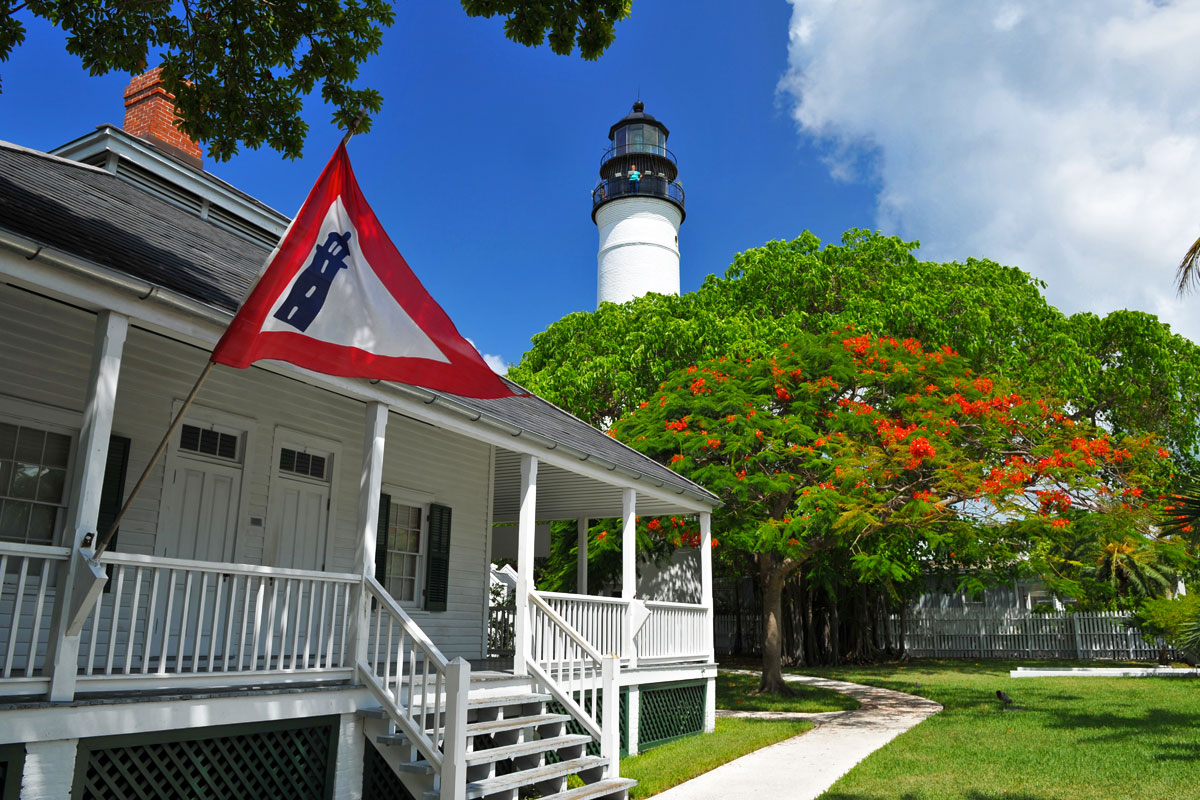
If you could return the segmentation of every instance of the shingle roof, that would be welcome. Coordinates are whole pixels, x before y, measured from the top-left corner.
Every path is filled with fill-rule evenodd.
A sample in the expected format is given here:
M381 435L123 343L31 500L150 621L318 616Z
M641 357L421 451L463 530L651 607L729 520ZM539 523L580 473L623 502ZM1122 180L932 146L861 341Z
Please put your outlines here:
M0 142L0 226L47 246L161 286L233 314L246 295L269 251L97 168ZM561 445L597 457L679 491L715 500L709 491L618 442L540 397L530 396L488 400L452 396L455 402Z
M221 228L97 168L19 148L0 146L0 225L46 245L173 290L229 312L235 311L250 287L269 251L261 246Z

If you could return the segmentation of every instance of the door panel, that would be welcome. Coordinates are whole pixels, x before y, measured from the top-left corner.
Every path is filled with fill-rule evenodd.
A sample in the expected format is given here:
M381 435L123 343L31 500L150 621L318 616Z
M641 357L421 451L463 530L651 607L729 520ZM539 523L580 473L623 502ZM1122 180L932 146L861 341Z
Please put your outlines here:
M167 557L210 562L231 562L234 552L238 520L241 480L241 466L221 464L180 456L168 473L173 482L167 488L171 498L164 511L158 535L158 554ZM150 652L151 660L167 657L169 671L179 668L186 669L194 657L199 669L210 653L218 660L223 654L226 615L213 619L214 604L220 601L223 609L228 607L230 586L228 581L191 574L191 581L181 572L177 572L174 587L164 578L155 601L155 617ZM168 629L165 655L163 651L163 627ZM185 630L182 643L178 634Z
M277 475L278 497L271 504L271 516L272 534L276 542L274 566L307 570L324 570L330 489L328 484L291 479L283 475Z

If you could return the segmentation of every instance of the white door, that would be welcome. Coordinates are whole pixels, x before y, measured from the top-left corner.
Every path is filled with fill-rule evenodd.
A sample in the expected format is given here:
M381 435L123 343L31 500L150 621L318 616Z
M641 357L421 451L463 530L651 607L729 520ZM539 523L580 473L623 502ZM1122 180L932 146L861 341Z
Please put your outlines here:
M174 497L168 507L168 516L160 524L158 555L199 561L230 562L233 558L240 497L241 467L189 458L181 455L168 476L172 483L168 490Z
M330 493L329 483L290 478L281 474L276 477L270 510L270 524L272 536L276 544L273 566L288 568L319 571L324 569Z
M267 520L268 524L264 563L270 566L313 571L325 571L334 461L337 457L336 444L299 432L279 427L276 430Z
M230 563L234 558L241 499L244 434L232 428L183 423L169 450L155 551L158 556L205 562ZM154 623L150 651L151 662L169 672L211 669L210 656L214 663L222 658L228 620L237 618L236 609L230 609L232 584L228 578L177 569L160 572L158 588L154 598ZM218 615L218 603L225 609Z

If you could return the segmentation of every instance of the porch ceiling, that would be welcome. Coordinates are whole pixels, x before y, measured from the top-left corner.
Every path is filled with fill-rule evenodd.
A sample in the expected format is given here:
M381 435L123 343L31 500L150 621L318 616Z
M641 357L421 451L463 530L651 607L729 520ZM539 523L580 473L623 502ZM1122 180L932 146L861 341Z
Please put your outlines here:
M537 519L541 521L564 520L581 518L620 517L622 487L571 472L540 461L537 476ZM520 453L497 448L493 502L493 520L498 523L512 523L518 520L520 500ZM657 496L637 490L636 507L638 515L692 514L694 505L685 505L681 502L668 499L678 491L672 487L658 487Z

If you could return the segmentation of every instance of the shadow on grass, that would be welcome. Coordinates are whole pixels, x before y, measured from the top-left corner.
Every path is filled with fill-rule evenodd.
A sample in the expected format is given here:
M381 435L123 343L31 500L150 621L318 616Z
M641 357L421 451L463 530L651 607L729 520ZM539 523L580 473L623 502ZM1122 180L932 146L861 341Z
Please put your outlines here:
M1195 729L1200 728L1200 711L1190 712L1154 708L1142 710L1137 716L1114 713L1074 712L1055 710L1048 712L1053 719L1047 727L1074 730L1104 730L1103 734L1084 739L1084 741L1097 742L1111 741L1118 742L1134 738L1144 742L1165 731ZM1163 743L1167 746L1190 750L1194 755L1197 747Z
M908 793L898 796L839 792L829 792L821 796L821 800L928 800L928 795ZM972 791L961 796L962 800L1058 800L1050 796L1022 793Z

